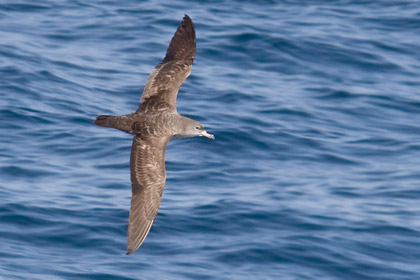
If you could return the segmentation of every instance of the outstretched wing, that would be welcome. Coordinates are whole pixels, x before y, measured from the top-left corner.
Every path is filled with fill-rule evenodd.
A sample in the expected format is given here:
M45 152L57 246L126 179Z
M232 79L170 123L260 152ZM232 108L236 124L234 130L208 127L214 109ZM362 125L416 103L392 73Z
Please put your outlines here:
M143 102L152 97L160 99L166 102L175 108L176 108L176 98L180 87L184 81L190 74L196 51L196 41L194 25L191 19L188 15L185 15L173 37L169 46L165 57L155 68L150 75L145 85L141 99Z
M131 254L138 249L146 237L150 229L157 214L159 208L166 179L165 164L165 150L170 137L154 138L141 138L141 136L136 135L133 140L130 162L130 166L132 186L132 195L129 219L128 235L127 250L127 254Z

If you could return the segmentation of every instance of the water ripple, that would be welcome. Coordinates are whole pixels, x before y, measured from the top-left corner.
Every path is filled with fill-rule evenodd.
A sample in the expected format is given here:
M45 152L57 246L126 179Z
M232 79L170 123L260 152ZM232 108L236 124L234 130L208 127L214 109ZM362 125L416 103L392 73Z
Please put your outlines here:
M417 279L420 243L419 204L420 115L419 80L420 58L418 33L420 8L414 1L380 1L368 3L362 1L344 0L338 5L329 1L241 1L160 2L60 1L43 0L38 2L5 0L0 5L0 98L0 199L0 259L0 279L377 279ZM179 91L178 111L201 122L217 137L213 142L200 138L172 140L166 152L167 181L160 211L148 237L138 253L125 257L127 223L131 192L129 172L130 135L94 126L93 121L98 114L123 114L136 110L144 83L154 66L162 57L178 22L186 12L194 19L197 31L197 55L192 73Z

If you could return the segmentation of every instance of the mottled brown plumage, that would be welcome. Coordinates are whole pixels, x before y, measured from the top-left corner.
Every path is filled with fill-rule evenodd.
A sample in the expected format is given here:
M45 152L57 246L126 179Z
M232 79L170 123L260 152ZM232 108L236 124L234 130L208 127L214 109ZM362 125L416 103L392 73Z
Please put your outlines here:
M150 75L145 85L141 99L142 102L136 112L125 115L117 116L102 115L97 117L95 124L101 126L115 128L134 135L130 160L130 167L132 187L132 195L128 231L127 254L135 252L141 245L148 233L158 212L166 179L165 162L165 153L166 147L172 136L179 136L189 137L196 136L203 136L214 139L213 135L207 133L201 124L191 119L179 115L176 109L176 100L179 88L184 81L190 74L196 51L196 42L194 26L191 19L186 14L169 45L165 58L157 65Z

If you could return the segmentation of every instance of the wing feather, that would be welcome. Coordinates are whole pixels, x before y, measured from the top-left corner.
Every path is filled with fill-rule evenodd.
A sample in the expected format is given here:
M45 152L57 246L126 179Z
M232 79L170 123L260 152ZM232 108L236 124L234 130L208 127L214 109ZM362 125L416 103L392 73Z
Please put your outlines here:
M132 186L132 195L129 219L128 235L127 250L127 254L131 254L139 248L146 237L151 227L159 209L162 195L166 179L165 163L164 159L166 146L170 137L154 138L147 138L145 139L138 135L136 135L133 140L130 162L130 166Z
M191 19L188 15L185 15L173 37L169 46L165 57L155 68L151 73L145 85L141 99L143 102L150 98L158 98L166 102L175 108L176 108L176 98L180 87L187 77L190 75L196 52L196 39L194 25Z

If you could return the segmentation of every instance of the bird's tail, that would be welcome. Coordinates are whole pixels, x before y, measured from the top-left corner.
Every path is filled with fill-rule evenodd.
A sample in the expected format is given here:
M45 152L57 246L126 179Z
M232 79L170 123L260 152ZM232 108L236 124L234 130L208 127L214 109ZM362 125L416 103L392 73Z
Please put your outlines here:
M104 127L109 127L121 130L130 133L132 133L132 122L131 118L128 117L128 115L117 116L107 115L101 115L96 118L95 123L96 125Z
M116 116L106 115L101 115L97 117L95 121L95 124L99 126L108 127L116 128L116 122L117 124Z

